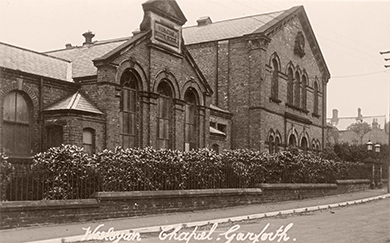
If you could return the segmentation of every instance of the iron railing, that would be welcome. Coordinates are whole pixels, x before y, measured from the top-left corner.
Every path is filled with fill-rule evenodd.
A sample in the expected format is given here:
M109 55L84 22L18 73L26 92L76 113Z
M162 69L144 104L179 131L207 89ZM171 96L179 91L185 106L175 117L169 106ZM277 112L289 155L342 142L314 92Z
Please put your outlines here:
M115 177L110 177L92 172L78 174L76 173L70 174L60 173L24 171L10 175L10 179L2 185L0 190L1 201L51 200L82 199L92 198L95 192L108 191L140 191L163 190L206 189L238 188L247 187L253 187L256 181L244 181L234 174L234 171L230 168L224 168L209 172L207 176L202 176L193 174L187 175L178 170L168 172L166 167L161 173L154 173L146 167L142 169L142 178L138 177L127 177L123 176Z

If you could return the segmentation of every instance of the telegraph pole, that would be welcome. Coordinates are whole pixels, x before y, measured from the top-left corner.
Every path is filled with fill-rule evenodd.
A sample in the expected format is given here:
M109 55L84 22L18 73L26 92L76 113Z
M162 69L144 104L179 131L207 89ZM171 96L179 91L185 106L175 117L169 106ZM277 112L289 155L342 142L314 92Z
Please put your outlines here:
M389 118L388 135L388 146L389 150L388 166L388 171L387 192L390 193L390 103L389 105ZM386 51L384 52L380 52L381 55L390 54L390 51ZM386 68L390 68L390 66L389 64L385 64L384 67ZM385 61L389 61L390 59L390 58L384 58ZM389 96L390 94L390 89L389 91ZM389 99L390 101L390 96Z

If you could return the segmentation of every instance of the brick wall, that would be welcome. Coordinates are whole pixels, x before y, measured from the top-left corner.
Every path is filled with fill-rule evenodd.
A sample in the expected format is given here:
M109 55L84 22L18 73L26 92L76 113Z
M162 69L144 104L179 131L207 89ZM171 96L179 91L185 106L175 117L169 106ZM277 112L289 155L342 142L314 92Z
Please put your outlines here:
M44 131L43 121L41 115L42 110L52 104L74 93L79 88L78 84L44 78L30 74L1 68L0 72L1 74L0 78L1 82L0 103L0 121L3 121L3 104L5 96L12 91L17 90L27 95L31 104L31 137L31 149L32 154L40 152L44 147L43 140L45 132ZM3 136L0 134L0 148L3 148ZM3 131L2 126L2 122L0 122L0 133Z
M320 142L321 148L323 144L326 95L326 80L308 40L305 38L305 55L301 57L294 53L295 39L298 32L305 32L298 15L285 22L275 31L268 35L269 41L260 36L256 36L189 45L188 48L196 61L215 91L212 100L216 105L233 113L232 122L232 148L248 148L262 150L266 148L265 143L271 130L281 132L281 144L286 145L292 127L296 129L299 146L302 137L306 137L310 149L313 140ZM296 71L307 76L306 99L306 111L302 105L297 109L286 105L287 101L287 68L289 64ZM278 56L280 69L279 74L278 102L270 100L272 75L272 64L271 57ZM314 81L319 84L318 116L314 114ZM286 112L293 115L286 118Z
M258 188L244 189L220 189L198 190L168 191L102 192L95 194L96 199L78 200L67 200L57 201L53 200L41 201L34 201L0 202L1 224L0 229L6 229L47 224L51 224L75 222L81 222L106 219L110 218L131 217L145 215L164 213L217 208L290 200L297 200L308 198L366 190L370 187L370 180L349 180L345 181L337 181L337 184L259 184Z

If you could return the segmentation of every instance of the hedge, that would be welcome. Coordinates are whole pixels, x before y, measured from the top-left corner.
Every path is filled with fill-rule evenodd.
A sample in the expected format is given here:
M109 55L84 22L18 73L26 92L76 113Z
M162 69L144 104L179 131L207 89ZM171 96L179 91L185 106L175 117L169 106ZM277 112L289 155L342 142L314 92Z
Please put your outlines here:
M124 191L147 190L173 190L227 188L247 188L254 187L259 183L333 183L339 179L363 179L370 178L370 171L363 163L329 160L312 153L303 153L296 150L283 151L273 154L244 149L238 150L226 150L219 154L206 148L184 152L176 150L156 150L150 147L125 149L118 147L113 151L105 150L93 155L89 155L81 148L71 145L63 145L34 156L31 172L36 174L35 179L38 188L43 188L41 199L56 199L87 198L96 191Z

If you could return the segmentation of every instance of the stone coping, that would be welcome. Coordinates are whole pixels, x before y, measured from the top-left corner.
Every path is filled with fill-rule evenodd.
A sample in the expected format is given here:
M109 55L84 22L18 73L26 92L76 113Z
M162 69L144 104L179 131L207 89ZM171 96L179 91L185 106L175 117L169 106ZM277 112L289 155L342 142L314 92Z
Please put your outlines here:
M50 200L28 201L10 201L0 202L0 210L3 211L23 210L56 209L80 208L91 207L99 207L97 199L74 199L72 200Z
M315 183L311 184L307 183L278 183L274 184L260 183L262 184L258 184L258 187L264 190L286 190L313 189L337 189L337 184L323 183Z
M336 180L336 183L339 184L370 184L371 182L371 180L369 179L353 179L349 180Z
M179 190L145 191L140 191L118 192L98 192L93 195L99 200L114 200L137 199L151 199L164 198L197 197L209 197L222 196L241 195L245 195L262 194L262 190L259 188L245 188L241 189L210 189L188 190Z

